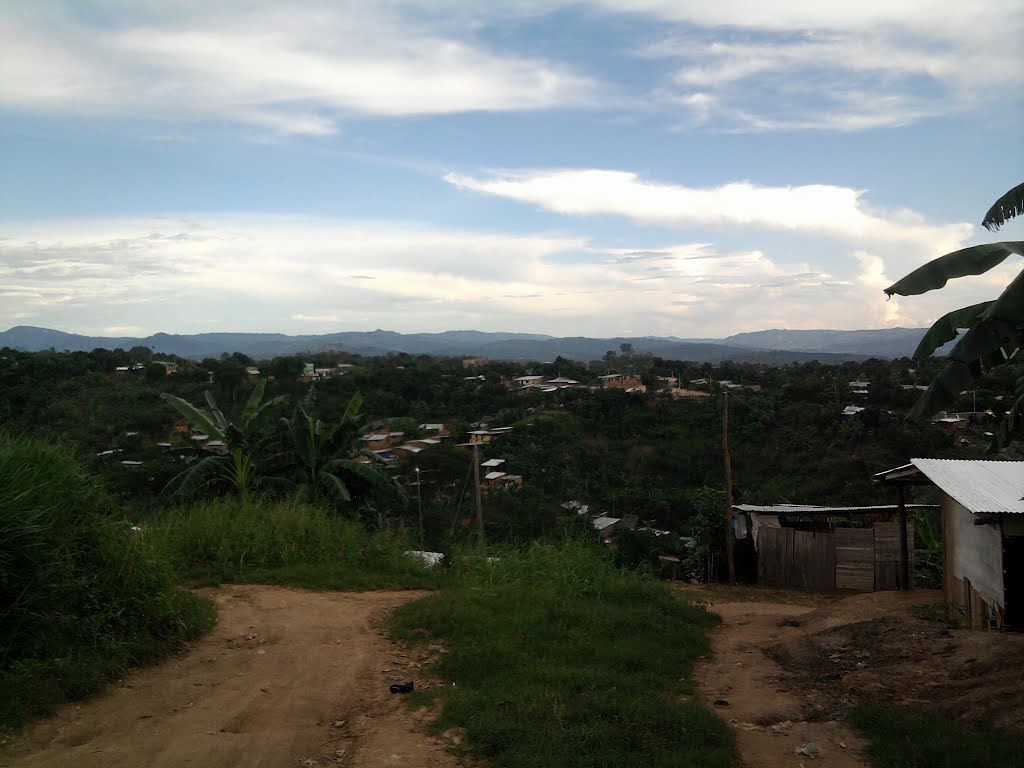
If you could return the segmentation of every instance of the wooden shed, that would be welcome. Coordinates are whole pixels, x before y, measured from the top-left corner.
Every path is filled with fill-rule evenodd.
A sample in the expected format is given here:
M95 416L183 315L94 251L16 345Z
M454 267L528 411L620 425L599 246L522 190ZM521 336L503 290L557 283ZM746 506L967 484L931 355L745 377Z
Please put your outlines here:
M803 505L756 505L734 504L734 511L751 515L751 533L757 553L757 579L760 584L824 591L836 589L868 592L901 589L900 560L901 543L898 521L877 519L898 516L899 505L882 505L838 507ZM861 527L836 526L837 519L858 518L864 521ZM908 585L912 579L913 545L908 548ZM913 543L913 523L906 523L907 539ZM928 505L913 505L912 508L923 508Z
M1007 626L1024 629L1024 461L912 459L910 463L875 475L876 482L896 487L901 498L907 485L933 485L940 488L944 550L944 600L950 607L951 617L963 617L971 626L978 628Z

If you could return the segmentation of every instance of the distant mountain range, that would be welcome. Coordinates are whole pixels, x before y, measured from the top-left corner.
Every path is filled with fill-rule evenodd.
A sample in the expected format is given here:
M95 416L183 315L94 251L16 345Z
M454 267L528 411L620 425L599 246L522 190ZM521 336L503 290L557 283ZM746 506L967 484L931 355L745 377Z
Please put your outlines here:
M333 350L368 355L382 355L392 352L446 356L478 356L492 359L550 361L559 356L580 360L600 360L608 350L618 352L622 343L631 344L635 352L669 359L702 362L733 361L776 363L816 360L823 362L910 356L926 329L836 330L769 330L738 334L721 339L682 339L674 337L617 337L613 338L557 337L536 334L451 331L441 333L403 334L383 330L295 336L280 334L234 333L208 333L189 335L157 334L146 337L94 337L29 326L19 326L0 333L0 346L24 350L90 351L96 348L127 349L140 345L157 352L199 359L237 351L259 360L278 356Z

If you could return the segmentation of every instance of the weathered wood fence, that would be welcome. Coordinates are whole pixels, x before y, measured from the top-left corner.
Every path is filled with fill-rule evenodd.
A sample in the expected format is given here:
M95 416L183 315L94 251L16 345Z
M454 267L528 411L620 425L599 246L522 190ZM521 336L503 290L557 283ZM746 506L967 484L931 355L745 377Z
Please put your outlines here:
M836 528L829 532L797 530L793 528L760 528L758 542L758 577L760 583L773 586L793 587L821 591L836 589L867 591L896 590L899 585L899 539L897 522L875 523L873 528ZM908 523L908 540L913 543L913 525ZM911 575L913 566L913 546L910 550Z

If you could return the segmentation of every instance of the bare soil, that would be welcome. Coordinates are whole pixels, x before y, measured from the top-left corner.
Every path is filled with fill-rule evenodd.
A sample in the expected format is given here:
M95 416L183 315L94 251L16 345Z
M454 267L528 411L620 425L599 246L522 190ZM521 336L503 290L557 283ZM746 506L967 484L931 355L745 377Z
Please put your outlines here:
M215 629L187 652L163 664L137 671L104 693L84 703L70 706L21 733L0 760L15 768L71 765L80 768L157 768L349 766L390 766L451 768L466 765L444 749L448 742L424 731L434 714L425 709L413 710L389 687L412 680L418 689L432 684L419 673L429 651L408 651L390 642L382 632L384 620L396 607L424 593L408 592L322 593L263 586L242 585L204 591L218 606L219 622Z
M710 636L714 653L697 666L699 690L709 705L733 725L744 765L760 768L797 767L801 765L842 768L867 765L860 752L865 745L845 722L846 712L858 703L894 703L977 724L1024 732L1024 670L1010 661L1024 652L1024 635L956 629L937 619L941 614L941 593L927 591L870 593L848 596L741 587L708 585L680 587L688 598L705 604L724 621ZM811 743L819 750L813 758L796 752Z

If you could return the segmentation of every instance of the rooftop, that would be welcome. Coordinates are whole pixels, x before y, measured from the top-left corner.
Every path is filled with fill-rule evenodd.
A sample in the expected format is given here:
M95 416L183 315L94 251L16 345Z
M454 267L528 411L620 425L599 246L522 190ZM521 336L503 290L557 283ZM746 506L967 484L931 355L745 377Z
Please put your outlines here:
M875 474L873 478L876 482L901 485L918 484L933 484L971 512L977 514L999 514L1003 513L1024 514L1024 461L929 459L913 458L911 463Z

